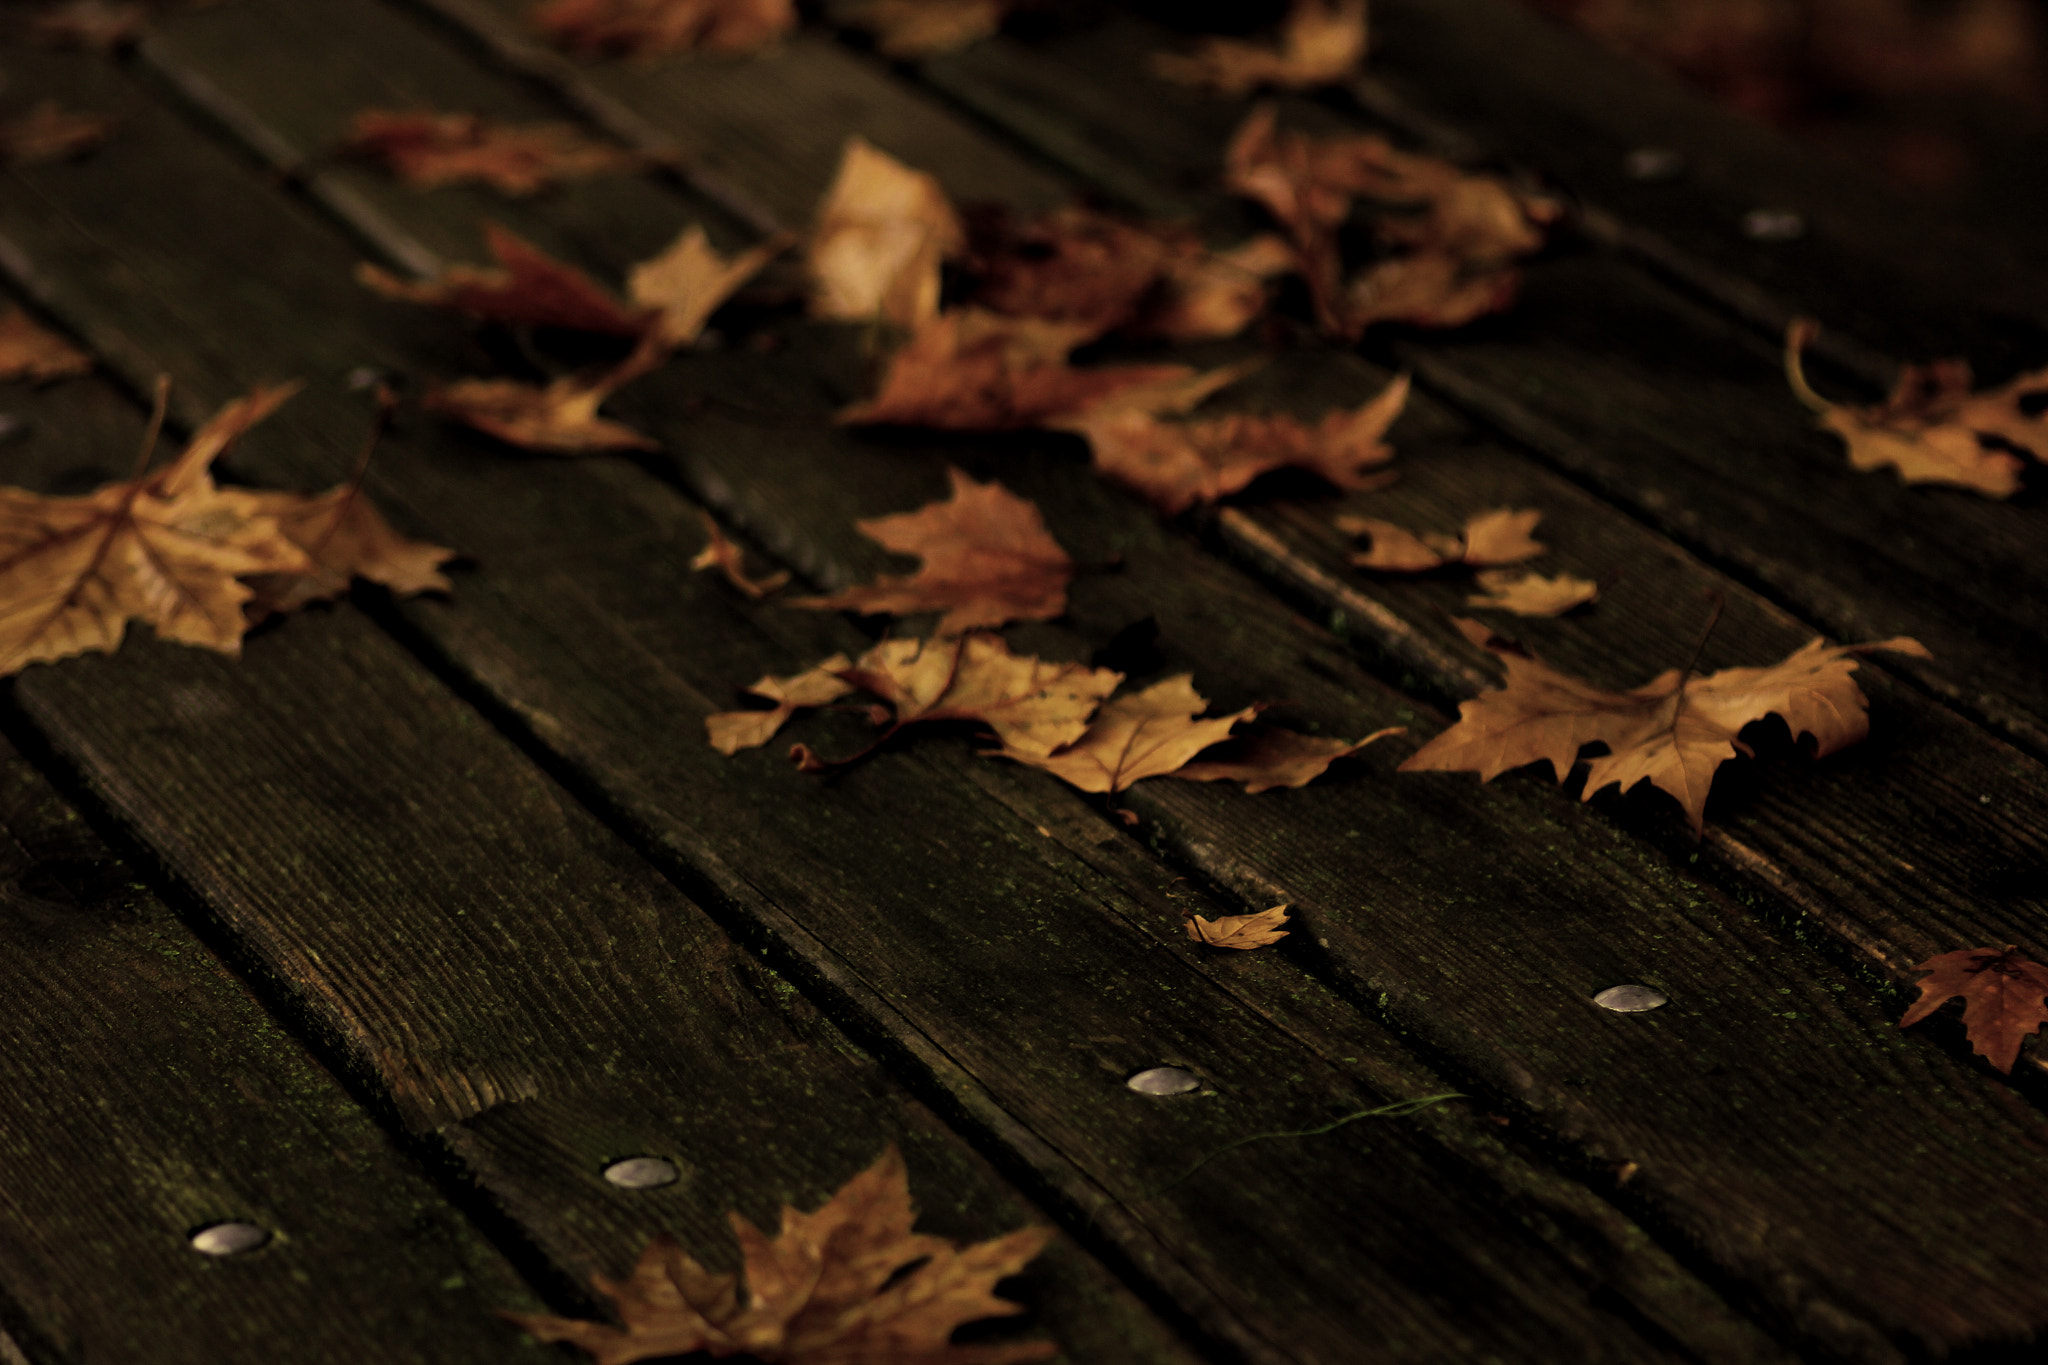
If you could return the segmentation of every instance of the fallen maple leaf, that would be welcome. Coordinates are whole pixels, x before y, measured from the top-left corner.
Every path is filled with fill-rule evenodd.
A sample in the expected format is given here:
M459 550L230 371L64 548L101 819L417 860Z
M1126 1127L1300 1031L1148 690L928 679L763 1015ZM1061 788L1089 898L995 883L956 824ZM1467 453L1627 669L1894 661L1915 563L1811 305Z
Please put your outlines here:
M118 121L111 117L65 112L55 101L41 101L27 115L0 123L0 164L23 165L75 158L103 143Z
M1336 517L1336 526L1348 534L1370 536L1370 550L1350 555L1350 562L1359 567L1392 572L1425 572L1450 564L1484 567L1515 563L1542 553L1545 547L1529 534L1542 515L1541 511L1500 508L1479 513L1469 518L1460 534L1418 533L1380 519L1349 514Z
M1065 362L1069 352L1091 334L1089 326L1001 316L974 308L945 313L920 326L892 356L875 397L843 409L834 420L844 424L896 424L958 430L1005 430L1047 425L1102 406L1125 390L1146 390L1149 402L1161 385L1171 393L1199 377L1192 368L1176 364L1072 368Z
M1189 762L1170 775L1186 780L1243 782L1248 795L1273 789L1302 787L1323 774L1332 762L1354 755L1381 738L1406 732L1401 726L1383 728L1357 741L1311 736L1273 726L1254 726L1250 731L1233 736L1208 751L1210 756Z
M64 3L45 6L30 19L29 31L32 38L46 45L80 47L104 53L111 53L130 45L136 40L149 17L148 7L139 3L120 3L107 0L68 0Z
M828 705L857 689L840 675L851 668L851 661L843 655L835 655L803 673L784 677L766 675L744 691L776 703L772 709L718 713L705 718L711 747L728 756L744 748L758 747L771 739L798 710Z
M1567 573L1548 577L1532 572L1496 569L1479 573L1474 580L1482 592L1467 598L1468 605L1475 608L1502 610L1526 617L1558 616L1597 599L1600 591L1596 583Z
M1868 734L1867 700L1851 678L1859 654L1882 650L1929 657L1924 647L1905 637L1859 646L1827 646L1818 638L1774 666L1724 669L1698 678L1676 668L1627 693L1605 691L1556 671L1498 640L1479 622L1458 619L1460 632L1504 661L1506 686L1460 704L1460 720L1400 764L1400 771L1474 771L1485 781L1509 769L1548 760L1561 784L1586 744L1603 743L1609 752L1592 758L1582 800L1616 783L1625 792L1645 779L1679 800L1696 834L1703 828L1705 798L1715 770L1744 747L1736 736L1743 727L1774 712L1784 719L1794 739L1812 733L1818 758L1834 752Z
M429 388L422 405L520 448L562 454L638 449L659 450L659 443L623 424L600 416L597 409L624 384L658 366L667 353L659 335L650 329L636 350L612 370L595 376L565 376L542 386L506 379L465 379Z
M1283 904L1255 914L1218 917L1214 920L1198 915L1189 916L1183 924L1188 938L1212 947L1249 950L1275 943L1290 932L1277 927L1288 920L1288 906Z
M144 621L161 638L237 654L246 628L243 606L253 593L240 579L249 574L309 572L312 563L264 510L260 494L216 487L209 473L213 460L242 433L271 413L300 386L259 389L226 405L197 430L176 461L151 474L145 466L161 422L162 398L143 450L143 472L80 497L49 497L0 487L0 676L34 663L117 648L130 621Z
M1972 394L1969 366L1958 359L1905 367L1885 402L1865 409L1830 403L1811 388L1803 372L1803 350L1820 332L1814 320L1800 317L1787 327L1784 364L1793 393L1820 418L1818 425L1844 439L1852 467L1863 472L1892 466L1903 483L1950 483L2004 499L2019 490L2023 460L1993 442L2004 443L2041 459L2048 455L2048 418L2027 403L2048 394L2048 369L2022 375L1995 389Z
M35 324L18 306L0 317L0 380L27 379L36 384L89 373L93 365L92 357L72 345L62 337Z
M1230 39L1209 38L1192 55L1160 54L1154 58L1155 71L1168 79L1187 84L1205 86L1226 95L1242 95L1262 85L1296 89L1339 82L1355 74L1367 51L1366 0L1295 0L1282 27L1277 48Z
M1271 295L1270 281L1294 268L1294 251L1282 237L1264 232L1233 248L1169 260L1158 294L1122 329L1129 333L1179 342L1236 336L1266 307Z
M1049 533L1036 506L993 482L979 483L950 467L951 497L913 512L858 521L860 532L896 553L920 557L924 561L916 575L888 577L826 596L792 599L789 606L900 615L943 610L935 632L944 636L1019 620L1044 620L1059 616L1066 609L1066 588L1074 573L1074 563Z
M654 311L653 330L664 344L677 348L695 341L716 309L775 257L795 241L793 234L777 234L729 259L716 252L701 226L692 225L661 253L633 267L628 275L628 295L637 306Z
M1430 328L1454 328L1511 306L1520 291L1520 271L1501 267L1473 267L1467 262L1443 252L1425 251L1375 262L1353 279L1344 292L1343 326L1352 334L1378 322L1399 322Z
M790 575L786 569L761 580L752 579L744 571L743 551L729 539L707 511L701 514L708 536L707 545L689 562L693 570L718 569L731 585L749 597L758 600L775 591L789 581Z
M366 262L356 268L360 283L387 297L461 312L485 321L517 325L560 328L637 338L650 326L651 310L629 310L586 273L551 257L496 223L485 223L487 246L502 268L492 269L457 264L432 281L406 281Z
M339 151L380 161L408 185L423 188L478 180L514 197L529 196L560 181L634 169L645 161L637 154L592 138L573 125L557 123L503 124L473 114L367 109L357 113Z
M533 23L551 42L573 52L591 55L651 56L682 50L734 53L752 51L777 41L796 25L794 0L548 0L533 11Z
M543 1342L569 1342L590 1353L598 1365L616 1365L701 1351L717 1359L742 1354L770 1365L1006 1365L1049 1357L1056 1349L1049 1341L951 1345L951 1334L964 1323L1023 1311L992 1292L1000 1280L1021 1270L1053 1236L1050 1228L1028 1228L964 1248L946 1239L912 1232L916 1216L902 1159L894 1145L811 1215L784 1206L779 1234L771 1239L737 1214L731 1218L743 1257L742 1278L709 1273L665 1234L651 1241L624 1282L597 1276L592 1284L613 1303L623 1327L537 1314L503 1313Z
M958 50L999 31L1003 18L1018 0L864 0L844 10L845 22L875 34L878 51L891 58L917 58Z
M1405 375L1394 378L1380 394L1354 409L1329 412L1314 427L1285 414L1265 416L1235 414L1194 422L1162 422L1147 412L1102 407L1058 424L1087 438L1098 472L1134 490L1170 516L1240 491L1262 474L1288 466L1310 470L1342 488L1359 490L1382 486L1389 476L1365 473L1393 459L1393 450L1382 438L1405 404L1410 382Z
M316 495L271 491L254 492L256 510L273 518L287 539L304 552L310 567L299 573L262 575L249 579L255 594L248 606L253 617L291 611L309 604L342 596L356 577L382 585L399 597L430 591L448 591L452 586L439 568L455 556L455 551L398 535L353 482Z
M856 136L848 138L836 176L820 204L805 260L814 284L810 311L821 318L856 321L881 321L912 329L938 316L942 261L963 249L966 232L936 178L909 168Z
M1166 775L1188 763L1196 754L1228 737L1234 727L1257 714L1257 705L1220 717L1196 719L1209 705L1191 686L1191 675L1182 674L1103 705L1083 734L1054 751L1034 751L1006 743L999 755L1047 770L1084 792L1113 793L1147 777Z
M1934 1013L1946 1001L1959 995L1965 1000L1964 1025L1975 1052L2009 1075L2025 1038L2048 1022L2048 966L2030 959L2013 944L2000 948L1961 950L1932 958L1912 970L1931 974L1918 983L1921 995L1899 1022L1904 1029Z

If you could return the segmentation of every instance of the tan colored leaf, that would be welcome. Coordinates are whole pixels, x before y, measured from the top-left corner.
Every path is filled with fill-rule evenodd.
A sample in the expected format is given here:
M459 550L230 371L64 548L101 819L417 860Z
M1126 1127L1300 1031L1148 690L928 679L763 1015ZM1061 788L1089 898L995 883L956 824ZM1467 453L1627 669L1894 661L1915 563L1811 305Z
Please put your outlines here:
M0 381L26 378L37 385L90 372L93 366L93 357L72 345L62 337L35 324L18 306L0 317Z
M1156 71L1169 80L1206 87L1227 95L1243 95L1261 86L1298 89L1340 82L1354 75L1362 63L1367 49L1366 0L1295 0L1282 27L1277 49L1231 39L1208 39L1192 55L1160 54L1153 59Z
M1473 268L1456 257L1437 251L1424 251L1375 262L1351 281L1345 292L1343 312L1346 327L1355 332L1378 322L1399 322L1431 328L1455 328L1512 305L1520 290L1520 274L1517 270L1493 267Z
M1852 467L1864 471L1893 467L1903 483L1947 483L2005 499L2019 490L2024 460L2010 451L1992 446L1986 437L2006 441L2040 459L2048 456L2048 421L2027 412L2021 400L2048 392L2048 370L2023 375L1996 389L1972 395L1969 367L1958 359L1905 368L1885 402L1865 409L1830 403L1812 389L1803 372L1803 352L1820 330L1811 319L1799 318L1787 327L1785 369L1796 396L1818 415L1818 425L1844 439Z
M951 638L886 640L866 652L842 677L887 702L893 710L895 727L922 721L963 720L988 724L1011 755L1044 755L1082 736L1098 705L1122 680L1114 671L1011 654L999 635L970 634Z
M30 20L29 33L34 40L52 46L79 47L103 53L115 52L134 43L149 18L148 6L138 3L124 3L119 0L66 0L62 3L43 6Z
M1542 553L1546 548L1529 534L1542 515L1541 511L1500 508L1474 514L1459 535L1412 531L1381 519L1347 514L1336 517L1336 526L1348 534L1370 536L1369 550L1351 555L1350 562L1359 567L1391 572L1425 572L1450 564L1484 567L1514 563Z
M1199 915L1190 916L1183 925L1189 939L1214 947L1242 950L1249 950L1275 943L1290 932L1277 926L1287 922L1289 906L1283 904L1255 914L1217 917L1213 920Z
M1118 792L1143 778L1173 773L1208 747L1228 737L1233 727L1257 714L1256 705L1222 717L1196 719L1209 703L1192 688L1190 674L1164 680L1141 692L1106 703L1080 737L1053 752L1033 752L1006 743L1001 755L1044 769L1081 790L1100 793Z
M756 50L778 41L796 25L794 0L547 0L533 11L533 24L554 44L578 54L649 57L677 51L698 50L715 53L738 53Z
M252 592L240 579L251 574L307 572L311 563L262 509L259 494L215 487L209 467L224 447L296 388L291 386L240 399L203 426L177 460L155 472L78 497L51 498L16 489L0 489L0 676L25 666L118 646L130 621L143 621L161 638L237 654L246 626L243 609Z
M777 590L789 581L789 571L780 571L763 580L752 579L745 573L743 552L723 531L709 513L700 513L708 535L707 545L689 562L693 570L718 569L731 585L749 597L758 600Z
M845 22L875 34L879 51L892 58L918 58L957 50L996 33L1016 0L862 0L846 9Z
M1387 727L1356 741L1310 736L1272 726L1258 726L1228 740L1171 774L1177 778L1200 781L1241 781L1250 795L1277 788L1301 787L1325 773L1332 762L1353 756L1379 739L1405 732L1405 727Z
M910 169L856 136L848 140L835 179L821 202L805 260L813 281L812 314L827 319L887 322L906 329L919 327L938 317L941 262L964 248L965 231L943 190L932 176Z
M80 156L106 140L118 121L110 117L65 112L55 101L41 101L27 115L0 123L0 164L23 165L70 159Z
M949 1337L964 1323L1022 1311L993 1293L997 1281L1022 1269L1052 1236L1048 1228L1029 1228L964 1248L942 1238L916 1233L904 1164L894 1145L811 1215L784 1207L779 1234L772 1239L735 1213L731 1219L743 1255L744 1295L735 1276L710 1274L666 1235L651 1242L624 1283L598 1276L593 1285L613 1302L623 1328L538 1314L503 1314L545 1342L570 1342L590 1353L598 1365L617 1365L704 1350L714 1357L744 1354L767 1365L1017 1365L1055 1352L1046 1341L953 1346Z
M633 303L656 314L655 330L665 344L678 347L694 342L711 316L728 298L796 239L792 235L778 234L728 260L712 247L702 227L691 225L667 250L633 267L628 278L628 294Z
M367 262L358 266L357 279L385 297L455 310L486 321L525 326L554 327L637 338L650 326L651 310L629 310L586 273L546 255L495 222L485 224L487 244L502 268L490 269L456 264L432 282L405 281Z
M916 575L888 577L826 596L790 600L791 606L901 615L944 610L936 631L943 636L1020 620L1043 620L1059 616L1066 609L1066 588L1074 573L1073 562L1048 532L1036 506L995 483L979 483L949 467L952 496L913 512L858 521L861 532L892 551L924 560Z
M1271 233L1257 235L1234 249L1170 260L1159 296L1125 328L1132 333L1175 341L1218 339L1237 335L1265 309L1271 295L1270 281L1294 268L1294 252L1286 241Z
M852 667L845 655L835 655L808 671L787 677L765 676L745 690L776 703L773 709L730 712L711 715L705 720L712 747L729 756L743 748L756 747L768 741L798 710L828 705L857 689L840 675Z
M1925 1019L1949 999L1960 996L1965 1000L1964 1023L1975 1052L2009 1075L2025 1038L2048 1022L2048 966L2032 960L2014 945L1956 951L1932 958L1912 970L1931 974L1918 983L1922 994L1899 1021L1902 1028Z
M968 308L942 315L920 326L890 360L876 396L840 411L835 420L843 424L896 424L958 430L1001 430L1050 425L1065 417L1097 407L1125 390L1174 390L1196 377L1196 372L1183 365L1102 366L1076 370L1065 363L1066 355L1090 333L1085 325L1006 317Z
M563 181L631 170L642 164L644 157L590 137L575 126L561 123L504 124L472 114L366 109L357 113L339 151L380 161L405 183L422 189L469 181L485 183L512 197L528 196Z
M257 512L273 518L285 537L305 554L309 567L300 573L263 575L249 580L255 594L248 607L252 617L295 610L314 602L333 599L346 593L352 580L359 577L379 584L401 597L432 591L449 591L452 586L439 569L456 554L453 550L406 538L394 531L356 484L345 484L318 495L273 491L253 492Z
M465 379L429 388L422 405L522 449L562 454L580 454L603 451L660 449L659 443L621 423L599 416L598 409L615 391L607 376L592 379L570 376L542 386L502 379Z
M1467 604L1475 608L1502 610L1526 617L1558 616L1597 599L1600 592L1596 583L1567 573L1551 576L1524 571L1496 569L1480 572L1475 580L1481 592L1468 598Z
M1609 752L1591 760L1583 800L1616 783L1625 791L1645 779L1680 801L1696 834L1703 826L1704 806L1714 771L1742 747L1736 736L1744 726L1773 712L1784 717L1794 737L1812 732L1823 756L1861 738L1868 730L1867 701L1851 677L1858 654L1880 649L1926 657L1925 648L1905 637L1862 646L1828 646L1817 640L1770 667L1728 669L1690 680L1674 669L1627 693L1609 692L1565 675L1499 643L1481 623L1459 620L1460 630L1504 661L1506 686L1460 704L1460 720L1404 761L1400 771L1474 771L1485 781L1508 769L1547 760L1562 783L1585 745L1602 742Z

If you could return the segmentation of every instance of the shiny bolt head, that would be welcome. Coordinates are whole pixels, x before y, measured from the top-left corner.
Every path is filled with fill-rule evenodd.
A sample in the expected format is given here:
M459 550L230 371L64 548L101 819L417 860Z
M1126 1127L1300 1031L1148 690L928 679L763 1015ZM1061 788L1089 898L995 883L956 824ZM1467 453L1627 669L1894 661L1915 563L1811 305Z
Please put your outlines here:
M1137 1093L1153 1096L1169 1096L1191 1093L1201 1088L1201 1079L1193 1072L1178 1066L1158 1066L1139 1071L1126 1079L1126 1085Z
M672 1184L680 1179L680 1171L674 1163L660 1157L638 1156L615 1161L604 1168L603 1175L608 1182L625 1189L652 1189Z
M1593 1003L1611 1011L1629 1013L1653 1010L1667 1003L1669 997L1655 988L1638 984L1622 984L1605 989L1593 997Z
M1754 241L1777 242L1795 240L1805 235L1807 225L1802 215L1791 210L1779 208L1757 208L1746 213L1741 220L1741 230L1744 236Z
M1624 159L1624 172L1631 179L1643 182L1659 182L1674 179L1683 171L1686 162L1683 154L1671 148L1655 146L1645 146L1629 150Z
M260 1248L271 1240L271 1233L259 1225L241 1221L225 1221L206 1226L195 1231L189 1238L189 1247L202 1254L214 1257L228 1257L243 1254Z

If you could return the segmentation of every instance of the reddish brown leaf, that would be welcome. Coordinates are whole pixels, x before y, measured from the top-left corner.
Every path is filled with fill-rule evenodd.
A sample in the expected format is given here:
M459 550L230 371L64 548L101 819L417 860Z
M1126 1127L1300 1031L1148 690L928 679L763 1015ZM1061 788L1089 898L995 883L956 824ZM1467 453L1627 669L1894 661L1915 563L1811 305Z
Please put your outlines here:
M1965 999L1964 1023L1975 1052L2009 1075L2025 1038L2048 1022L2048 966L2032 960L2014 945L2002 947L1962 950L1941 955L1920 964L1912 970L1930 974L1918 984L1922 995L1899 1021L1902 1029L1924 1019L1952 997Z
M89 373L93 365L92 357L73 346L62 337L37 325L17 306L0 317L0 380L26 379L38 384Z
M1450 564L1484 567L1515 563L1542 553L1545 547L1529 534L1542 515L1541 511L1500 508L1474 514L1459 535L1412 531L1381 519L1347 514L1336 517L1337 528L1349 534L1370 536L1372 542L1368 551L1353 554L1349 561L1358 567L1391 572L1425 572Z
M998 32L1005 15L1018 0L860 0L843 11L845 22L875 34L877 47L884 55L897 58L916 58L957 50Z
M920 557L924 562L916 575L891 577L826 596L791 600L788 605L897 615L943 610L936 632L945 635L1022 620L1051 619L1066 610L1066 589L1075 565L1048 532L1036 506L993 482L982 484L949 467L952 497L914 512L858 521L861 532L896 553Z
M424 188L468 181L484 182L511 196L528 196L561 181L629 170L641 165L644 158L608 143L594 140L574 126L558 123L506 125L471 114L367 109L357 114L339 150L380 161L407 184Z
M1170 80L1207 87L1227 95L1243 95L1261 86L1304 88L1340 82L1354 74L1363 61L1367 47L1366 0L1295 0L1282 27L1277 49L1232 39L1208 39L1191 55L1161 54L1154 59L1155 70Z
M65 112L55 101L41 101L27 115L0 123L0 164L23 165L70 159L80 156L105 141L117 123L116 118Z
M636 338L646 330L653 315L650 310L629 310L586 273L546 255L495 222L484 225L488 247L503 268L491 269L456 264L432 282L406 282L367 262L357 268L358 281L387 297L455 310L486 321L529 326L554 327Z
M1405 732L1405 727L1385 727L1355 742L1340 739L1315 737L1267 725L1259 725L1205 751L1205 755L1183 766L1171 775L1187 780L1244 782L1246 793L1255 794L1271 789L1301 787L1324 774L1332 762L1353 756L1379 739Z
M598 1365L616 1365L701 1351L720 1358L741 1354L769 1365L1015 1365L1053 1354L1051 1342L951 1345L953 1331L968 1322L1022 1311L993 1293L996 1282L1021 1270L1053 1235L1049 1228L1029 1228L965 1248L940 1237L916 1233L903 1161L892 1144L875 1164L848 1182L827 1203L809 1215L784 1207L779 1234L772 1239L736 1214L731 1217L743 1258L744 1294L737 1277L709 1273L666 1235L652 1241L625 1282L596 1277L594 1286L612 1301L623 1327L536 1314L503 1314L544 1342L570 1342L590 1353Z
M1214 947L1242 950L1249 950L1275 943L1290 932L1277 926L1287 922L1289 906L1283 904L1255 914L1219 917L1213 920L1199 915L1190 916L1183 926L1190 939Z
M880 321L914 329L938 317L942 260L961 251L966 240L963 226L935 178L907 167L857 137L849 138L835 179L820 204L805 260L814 283L811 310L818 317L854 321Z
M752 579L745 573L743 552L723 531L708 512L700 514L708 535L707 545L691 560L690 567L696 570L718 569L732 586L749 597L758 600L773 592L788 582L790 575L788 571L780 571L763 580Z
M533 11L533 23L552 43L580 54L648 57L686 49L728 54L750 51L775 43L795 26L796 16L793 0L547 0Z
M1191 688L1191 675L1178 675L1138 693L1105 703L1082 735L1052 752L1037 752L1006 743L1000 755L1049 771L1080 790L1099 793L1117 792L1144 778L1169 774L1182 767L1203 750L1227 738L1235 725L1251 719L1259 708L1252 706L1226 716L1198 719L1209 703Z

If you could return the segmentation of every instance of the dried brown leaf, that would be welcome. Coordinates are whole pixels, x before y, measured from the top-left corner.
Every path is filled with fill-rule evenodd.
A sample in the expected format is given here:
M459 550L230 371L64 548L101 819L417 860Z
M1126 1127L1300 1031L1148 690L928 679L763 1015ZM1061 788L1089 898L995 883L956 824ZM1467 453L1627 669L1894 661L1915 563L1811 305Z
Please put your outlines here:
M731 54L752 51L771 45L793 29L797 19L793 0L547 0L533 11L532 21L546 39L569 51L586 55L649 57L686 50Z
M1541 511L1500 508L1474 514L1458 535L1412 531L1382 519L1346 514L1335 518L1337 527L1348 534L1370 536L1370 549L1350 556L1350 562L1359 567L1390 572L1425 572L1454 563L1480 568L1515 563L1542 553L1546 548L1529 534L1542 515Z
M563 181L631 170L642 164L645 158L612 144L593 139L573 125L558 123L504 124L472 114L368 109L357 112L339 151L379 161L406 184L422 189L469 181L485 183L512 197L528 196Z
M1475 581L1481 592L1466 599L1470 607L1504 611L1527 617L1558 616L1597 599L1600 591L1596 583L1567 573L1551 576L1516 570L1496 569L1478 573Z
M893 710L895 727L922 721L962 720L987 724L1013 755L1044 755L1082 736L1094 711L1122 680L1114 671L1011 654L1000 636L970 634L953 638L887 640L873 647L840 676L886 701Z
M637 338L647 330L654 315L652 309L627 309L617 298L582 271L549 256L496 223L485 224L486 242L501 269L454 265L433 281L409 282L367 263L357 266L358 281L386 297L458 311L486 321L525 326L552 327Z
M733 587L749 597L758 600L777 590L789 581L790 575L786 569L761 580L752 579L745 573L743 550L728 538L710 514L700 513L707 532L707 545L689 562L693 570L717 569Z
M878 51L892 58L916 58L954 51L997 33L1006 14L1018 0L862 0L844 10L845 22L875 34Z
M1171 775L1187 780L1243 782L1249 795L1273 789L1301 787L1321 776L1334 761L1353 756L1379 739L1405 732L1405 727L1389 727L1376 731L1357 741L1316 737L1268 725L1259 725L1212 748L1207 755L1183 766Z
M1099 793L1117 792L1144 778L1172 773L1207 748L1227 738L1236 725L1252 718L1258 709L1255 705L1225 716L1196 719L1209 703L1192 688L1190 674L1164 680L1143 691L1105 703L1082 735L1053 752L1031 751L1006 742L1001 755L1049 771L1080 790Z
M23 165L70 159L83 155L106 140L118 121L112 117L66 112L55 101L38 102L27 115L0 123L0 164Z
M941 261L962 251L966 232L943 190L932 176L911 169L857 137L848 139L836 177L820 204L805 260L813 281L812 313L823 318L854 321L881 321L914 329L938 317Z
M2032 960L2014 945L1961 951L1935 956L1912 970L1931 974L1918 983L1921 995L1899 1022L1902 1029L1924 1019L1950 999L1959 996L1965 1000L1964 1023L1975 1052L2009 1075L2025 1038L2048 1022L2048 966Z
M35 324L20 308L15 307L0 317L0 380L27 379L36 385L91 372L93 357L72 345L64 338Z
M659 443L624 425L598 415L601 404L626 383L658 366L668 353L658 333L650 329L634 352L611 370L595 376L567 376L541 386L510 380L466 379L430 388L422 405L520 448L564 455L631 449L659 449Z
M248 579L254 593L247 609L252 619L343 596L354 577L378 583L400 597L431 591L448 591L453 586L440 571L455 551L405 537L393 530L356 484L345 484L317 495L275 491L254 491L256 512L273 518L285 537L303 552L310 567L299 573L258 575Z
M1156 72L1170 80L1209 88L1227 95L1242 95L1262 86L1296 89L1341 82L1354 74L1363 62L1367 47L1366 0L1294 0L1275 48L1231 39L1209 38L1192 55L1160 54L1153 59Z
M766 743L799 710L828 705L857 689L841 675L853 666L845 655L835 655L801 674L781 677L766 675L745 690L775 703L773 709L719 713L707 717L706 724L711 746L725 755Z
M778 234L729 259L716 252L701 226L692 225L661 253L633 267L628 278L628 295L636 306L654 311L654 331L663 344L677 348L695 341L716 309L796 239L791 234Z
M1213 947L1241 950L1250 950L1275 943L1290 932L1277 927L1287 922L1289 905L1283 904L1255 914L1217 917L1213 920L1199 915L1189 916L1184 925L1188 938Z

